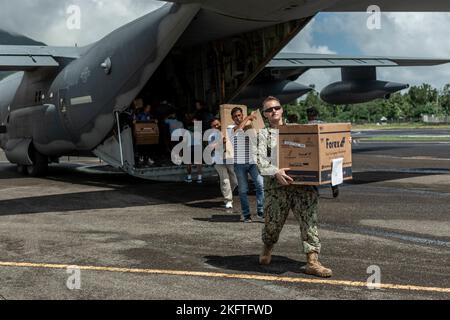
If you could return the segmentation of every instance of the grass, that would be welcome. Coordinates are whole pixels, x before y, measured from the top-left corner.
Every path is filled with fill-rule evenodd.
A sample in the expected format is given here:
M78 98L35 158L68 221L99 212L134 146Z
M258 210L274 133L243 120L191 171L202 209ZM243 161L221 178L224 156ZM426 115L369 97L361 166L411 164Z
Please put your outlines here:
M357 124L353 125L353 129L356 130L385 130L408 129L450 129L450 124L441 124L437 125L421 123L391 123L393 124L380 125L372 124L357 125Z

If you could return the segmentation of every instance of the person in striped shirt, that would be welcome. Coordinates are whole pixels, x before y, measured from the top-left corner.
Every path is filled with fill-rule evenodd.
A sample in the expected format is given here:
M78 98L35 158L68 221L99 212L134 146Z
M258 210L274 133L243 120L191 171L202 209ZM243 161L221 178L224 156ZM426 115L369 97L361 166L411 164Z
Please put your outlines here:
M248 196L249 187L248 184L248 175L250 175L256 187L257 209L257 216L260 220L264 219L264 183L263 178L260 173L257 166L255 157L257 149L257 144L256 133L251 128L251 124L256 118L255 112L244 119L243 110L237 107L232 110L231 114L235 125L232 131L232 142L234 150L234 168L238 181L238 187L241 204L243 220L246 223L251 223L252 221Z

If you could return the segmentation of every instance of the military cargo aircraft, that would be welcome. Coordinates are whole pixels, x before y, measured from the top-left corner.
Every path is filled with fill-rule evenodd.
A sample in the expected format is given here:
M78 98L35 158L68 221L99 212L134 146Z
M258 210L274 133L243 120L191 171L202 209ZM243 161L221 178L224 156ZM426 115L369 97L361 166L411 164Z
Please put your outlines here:
M306 0L173 0L154 11L118 29L99 41L84 47L0 46L0 71L14 71L14 73L0 82L0 145L11 163L17 164L19 171L34 176L45 175L49 164L66 155L92 153L114 166L132 175L146 177L145 171L136 169L132 129L121 123L123 113L127 111L137 96L144 92L154 101L170 100L179 107L187 108L199 97L216 106L225 103L240 103L258 107L262 97L269 94L279 96L284 104L292 101L312 89L294 82L310 68L342 68L342 80L327 87L321 93L323 99L331 103L355 103L383 97L407 87L407 85L377 80L376 67L429 66L450 62L445 59L423 59L380 57L349 57L330 55L293 54L279 53L308 23L318 12L366 11L373 1L357 0L310 1ZM377 0L382 11L450 11L450 1L422 0L397 1Z

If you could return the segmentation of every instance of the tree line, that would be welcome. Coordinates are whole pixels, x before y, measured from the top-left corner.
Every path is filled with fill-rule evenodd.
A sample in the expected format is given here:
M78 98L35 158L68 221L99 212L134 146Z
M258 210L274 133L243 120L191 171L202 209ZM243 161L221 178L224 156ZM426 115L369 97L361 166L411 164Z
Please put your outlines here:
M390 122L417 122L422 120L422 115L432 115L445 118L450 116L450 84L447 84L442 91L439 91L428 84L421 84L423 85L411 87L409 91L405 93L398 93L394 94L388 99L380 99L365 103L353 105L333 105L323 102L316 91L311 91L303 101L285 106L288 117L293 117L298 119L299 123L307 123L306 109L313 106L318 109L320 116L320 120L328 122L350 122L359 124L380 122L382 118L386 118Z

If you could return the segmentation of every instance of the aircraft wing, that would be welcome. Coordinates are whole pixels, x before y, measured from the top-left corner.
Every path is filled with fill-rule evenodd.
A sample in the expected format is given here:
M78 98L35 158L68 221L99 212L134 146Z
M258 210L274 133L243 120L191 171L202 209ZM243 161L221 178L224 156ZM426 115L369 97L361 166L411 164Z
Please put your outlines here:
M348 68L355 68L362 69L367 68L367 70L379 67L404 67L427 66L432 66L450 63L450 59L429 59L401 57L368 57L346 56L335 55L313 54L285 53L281 53L275 57L266 67L270 74L274 75L278 75L279 78L295 80L300 76L310 69L339 68L347 69Z
M313 1L297 0L265 0L263 6L261 0L161 0L161 1L178 3L182 4L191 3L200 3L202 8L223 14L248 18L265 20L272 19L278 19L282 16L288 16L292 18L299 18L303 17L302 12L307 12L315 14L319 12L367 12L368 6L377 5L382 12L450 12L450 1L442 0L398 0L394 1L390 0L379 0L375 1L371 0L317 0Z
M78 48L62 47L31 46L18 46L0 45L0 71L28 71L43 67L48 68L56 68L60 66L58 59L62 58L75 59L79 57Z

